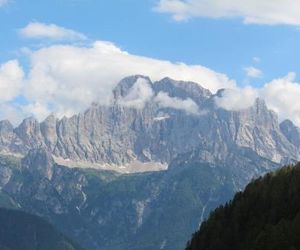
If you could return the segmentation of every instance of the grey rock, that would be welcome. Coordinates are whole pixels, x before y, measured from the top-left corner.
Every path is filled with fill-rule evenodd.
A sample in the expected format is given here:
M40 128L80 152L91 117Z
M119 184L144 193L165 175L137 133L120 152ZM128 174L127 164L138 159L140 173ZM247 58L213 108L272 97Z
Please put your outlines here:
M169 239L165 245L165 249L183 249L186 242L212 209L231 198L234 192L242 189L249 180L266 172L276 169L278 165L259 156L251 149L235 147L229 154L226 162L216 158L213 153L196 150L177 157L171 164L167 171L127 175L120 175L112 172L69 168L55 164L50 154L44 149L38 149L30 150L27 156L23 159L19 168L0 159L0 183L2 183L2 191L18 204L20 209L46 218L62 232L77 240L87 249L158 249L165 238ZM51 176L47 175L47 169L51 169ZM8 173L5 178L1 173ZM207 161L215 162L213 165Z
M22 167L26 169L33 174L47 179L51 181L53 173L53 168L55 163L50 152L49 153L46 149L40 148L38 149L32 149L28 152L27 156L23 159L22 160Z
M177 81L174 80L167 77L157 82L153 85L153 87L156 93L163 92L168 93L170 97L176 97L181 99L185 99L189 98L191 99L200 106L204 103L203 102L212 96L212 93L208 90L202 87L198 84L193 82Z
M6 167L5 168L4 166L0 168L0 189L1 191L2 187L6 185L10 180L13 174L13 172L10 168Z
M237 147L248 148L265 158L278 163L286 162L290 159L299 161L299 135L297 128L284 123L279 126L278 117L274 112L268 110L263 100L258 99L252 107L239 111L227 111L215 105L215 97L222 95L223 89L214 95L196 83L177 81L168 78L152 83L148 77L138 75L125 78L119 83L113 91L111 105L103 106L95 103L83 113L67 118L57 119L53 114L41 123L33 118L26 118L15 130L7 120L0 123L0 150L4 152L19 153L24 155L31 149L43 147L57 157L73 161L121 166L135 162L159 162L168 164L178 156L192 151L199 148L204 156L205 153L208 161L226 160L228 155ZM162 107L152 99L146 103L142 109L122 105L119 101L127 95L139 77L147 80L155 95L162 92L168 93L169 97L178 100L192 99L198 106L200 111L199 115L191 114L173 107Z
M280 129L282 133L283 133L290 143L291 143L295 146L299 148L300 146L300 129L294 125L292 121L288 120L286 120L281 123L280 124Z

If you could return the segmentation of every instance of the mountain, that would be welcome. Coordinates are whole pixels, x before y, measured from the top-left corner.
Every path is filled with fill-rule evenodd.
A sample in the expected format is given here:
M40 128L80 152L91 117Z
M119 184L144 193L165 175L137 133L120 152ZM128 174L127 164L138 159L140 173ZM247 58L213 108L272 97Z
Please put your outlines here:
M290 120L284 120L280 125L280 129L281 131L291 143L297 147L300 147L300 129L293 124Z
M199 231L195 233L186 250L192 250L211 249L216 250L255 249L262 250L300 249L300 242L299 238L300 230L300 202L299 198L300 186L300 163L294 167L289 166L283 168L275 173L271 173L254 181L247 186L244 192L237 193L232 201L216 209L210 216L208 220L203 223Z
M71 168L56 164L50 152L43 148L30 150L25 158L21 159L11 156L0 156L0 206L14 207L43 217L52 223L61 231L71 238L76 239L83 246L88 249L104 249L108 250L129 249L183 249L190 236L198 227L212 209L232 198L234 192L241 189L255 175L277 169L278 165L257 155L252 151L240 151L239 155L231 156L229 162L234 162L234 165L222 164L213 164L201 161L196 151L181 157L171 163L169 169L164 171L130 174L122 174L115 172L91 169Z
M73 242L62 234L57 231L54 227L41 218L19 211L15 210L11 210L0 208L0 219L1 223L0 232L0 249L7 250L20 250L18 249L27 250L54 250L78 250L82 249L80 246Z
M113 90L111 101L109 105L100 105L95 103L83 113L67 118L57 119L53 114L40 123L32 117L24 120L16 129L7 121L0 121L0 152L8 154L20 154L24 156L30 149L43 147L52 153L58 163L65 165L87 167L102 168L124 172L136 172L166 169L169 164L180 155L200 149L205 160L211 163L226 161L228 153L232 153L236 148L249 148L262 157L278 163L283 163L299 160L299 141L293 141L289 138L295 134L296 127L289 121L291 129L288 129L285 123L279 124L277 116L274 112L268 110L263 100L257 99L254 105L246 109L238 111L230 111L220 108L214 101L222 96L223 90L214 95L209 90L202 88L198 83L177 81L168 78L152 83L148 77L138 75L125 78Z
M251 107L238 111L230 111L220 108L216 103L216 99L222 97L223 89L213 94L196 83L176 81L168 78L153 83L147 76L132 76L124 79L114 88L109 105L92 104L85 112L69 118L57 119L53 114L40 123L33 118L27 118L15 129L8 120L0 122L0 206L19 209L44 218L69 237L78 240L81 245L88 249L104 249L108 250L141 249L145 250L160 249L183 249L190 236L206 218L211 210L232 198L235 192L242 190L252 179L277 169L283 163L293 162L299 160L299 148L292 139L297 128L291 121L287 130L283 123L279 124L277 115L266 107L264 101L257 99Z

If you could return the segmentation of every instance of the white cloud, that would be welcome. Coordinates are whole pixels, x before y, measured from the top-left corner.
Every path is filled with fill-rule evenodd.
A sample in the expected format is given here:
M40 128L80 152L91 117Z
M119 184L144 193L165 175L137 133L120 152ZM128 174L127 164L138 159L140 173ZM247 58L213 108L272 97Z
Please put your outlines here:
M245 67L244 70L246 73L248 77L254 78L258 78L262 77L263 74L261 70L252 66L248 66L250 67Z
M178 80L198 82L202 86L214 92L222 88L234 90L225 90L223 97L215 100L220 107L232 110L244 109L252 105L256 97L260 97L266 100L267 106L279 113L280 120L290 118L300 127L300 105L298 101L300 94L300 85L295 82L295 75L291 73L286 77L274 80L259 89L250 87L238 88L235 82L225 75L199 65L189 65L134 55L128 53L109 42L98 41L92 44L84 46L68 45L53 45L35 50L23 49L30 62L29 68L26 76L16 60L8 61L0 66L0 119L10 118L15 121L19 121L22 116L34 115L40 120L44 119L49 113L54 112L60 117L64 115L70 116L82 111L94 102L106 105L110 104L112 90L121 79L127 76L136 74L149 76L153 81L168 77ZM184 110L193 114L199 113L197 105L190 99L184 100L172 98L165 93L160 93L155 99L149 85L144 80L139 79L129 94L123 101L129 106L142 107L144 103L152 98L162 106ZM16 102L20 98L22 104Z
M23 79L24 75L23 71L19 64L16 60L11 60L13 61L9 61L4 64L0 65L0 103L4 103L10 101L20 94Z
M215 100L217 105L222 108L229 110L240 110L245 109L251 106L254 102L257 97L264 99L269 109L273 110L278 114L280 121L285 119L289 119L293 121L296 125L300 127L300 104L299 100L300 96L300 84L295 81L295 73L289 73L287 76L273 80L260 88L247 87L245 88L238 88L230 90L225 90L222 97L217 97Z
M261 58L259 57L253 57L253 62L256 63L260 63L261 62Z
M1 119L9 120L12 124L17 125L19 125L24 118L24 110L21 109L23 108L17 105L12 105L12 103L1 103L0 106L0 115Z
M59 116L66 115L70 116L81 111L95 101L101 104L108 104L110 100L112 90L121 79L127 76L137 74L149 76L154 81L159 80L167 76L175 79L199 82L202 86L207 88L214 92L220 88L235 88L235 82L231 80L225 75L199 65L188 65L181 63L174 63L140 56L132 55L122 50L109 42L98 41L87 47L82 47L71 45L55 45L27 53L30 57L31 65L30 71L27 77L26 88L24 94L33 106L37 103L52 112L56 112ZM44 117L38 116L39 120Z
M279 24L294 25L300 26L300 2L293 0L243 0L245 1L237 0L159 0L155 10L164 13L170 13L174 20L180 21L195 17L218 18L243 18L244 23L253 24L260 24L275 25Z
M142 78L138 78L138 79L135 83L131 88L129 93L121 100L120 99L120 104L128 107L132 107L138 109L143 109L146 103L146 102L150 101L154 94L152 88L150 84L147 80Z
M260 96L264 98L269 108L270 108L279 114L279 118L282 120L285 119L289 119L293 121L300 127L300 104L299 100L300 96L300 84L295 81L295 73L290 73L285 77L276 79L265 85L261 91Z
M82 111L95 101L101 104L109 104L112 90L121 79L129 75L140 74L149 76L155 81L167 76L173 78L194 81L199 83L215 92L218 88L230 88L225 90L222 98L217 98L216 101L219 106L229 110L237 110L244 109L252 105L256 97L264 98L268 106L279 114L280 119L290 119L300 126L300 105L298 100L300 95L300 84L295 81L295 74L291 73L285 77L274 80L260 88L247 87L243 88L236 87L235 83L223 75L201 66L191 66L183 64L175 64L170 62L132 55L107 42L97 42L89 47L79 47L68 45L55 45L27 53L31 62L29 72L25 77L22 69L16 60L10 61L0 66L0 114L1 119L9 118L16 122L23 116L34 115L42 121L49 113L54 112L60 117L64 115L70 116ZM166 93L161 93L153 99L158 102L161 106L179 109L195 114L199 112L196 104L191 99L184 100L169 97ZM149 84L139 79L126 99L127 104L138 106L153 98L153 94ZM14 99L19 97L26 99L28 103L21 106L14 103Z
M21 109L18 105L12 103L21 93L23 85L23 81L24 73L18 62L16 60L12 60L0 65L0 117L4 119L8 119L15 124L21 121L22 118L24 118L24 115Z
M191 99L190 98L186 99L185 100L174 97L170 97L167 93L163 92L159 92L157 96L155 97L154 101L156 101L161 107L166 108L171 108L181 110L191 114L199 114L199 109L197 104Z
M232 110L236 111L246 109L253 105L255 100L258 96L257 90L249 86L244 88L228 89L224 90L221 97L215 97L215 101L218 106L223 108L227 110Z
M44 39L44 38L48 39L57 40L86 40L87 38L84 34L77 32L73 30L58 26L54 24L48 24L37 22L31 22L25 27L19 30L20 35L21 35L26 38Z

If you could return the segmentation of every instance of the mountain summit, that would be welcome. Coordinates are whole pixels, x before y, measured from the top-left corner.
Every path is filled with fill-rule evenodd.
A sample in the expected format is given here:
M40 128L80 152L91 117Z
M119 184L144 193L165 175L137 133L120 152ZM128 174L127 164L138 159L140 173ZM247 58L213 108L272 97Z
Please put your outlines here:
M0 151L7 153L16 153L25 155L29 150L38 147L45 147L60 163L77 162L98 168L115 166L114 170L139 171L162 169L179 156L193 151L197 149L206 154L206 161L213 163L227 160L228 154L239 148L249 148L260 156L278 163L282 163L299 160L299 142L291 139L298 130L290 121L279 124L277 116L274 112L268 110L263 100L257 99L253 106L239 111L229 111L218 106L215 101L216 96L196 83L190 82L176 81L166 77L160 81L152 83L148 77L138 75L125 78L114 89L110 106L99 105L95 103L83 113L67 118L57 119L53 114L40 123L32 117L24 120L16 129L7 121L0 121ZM129 169L129 165L138 167Z

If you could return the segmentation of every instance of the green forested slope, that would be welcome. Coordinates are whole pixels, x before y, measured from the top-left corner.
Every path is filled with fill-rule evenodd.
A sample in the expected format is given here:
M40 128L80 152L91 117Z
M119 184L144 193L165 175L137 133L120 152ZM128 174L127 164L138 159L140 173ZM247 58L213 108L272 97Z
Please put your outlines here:
M36 216L32 215L19 211L0 208L0 221L1 225L0 230L0 249L13 250L78 250L82 248L72 241L64 236L59 232L51 225L42 219Z
M277 172L268 174L264 177L254 181L247 186L244 192L237 193L232 201L224 206L219 207L212 213L207 221L203 223L199 231L193 235L192 242L188 243L187 250L200 250L204 249L211 250L246 250L250 249L263 250L289 250L300 249L300 163L294 167L289 166L283 168Z

